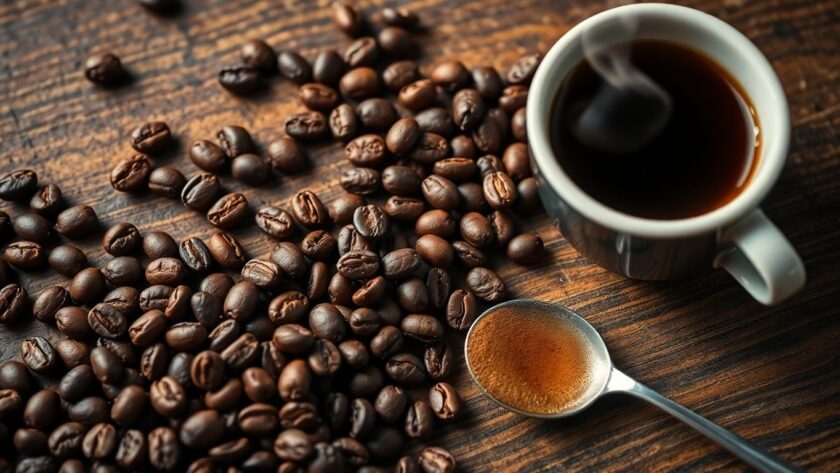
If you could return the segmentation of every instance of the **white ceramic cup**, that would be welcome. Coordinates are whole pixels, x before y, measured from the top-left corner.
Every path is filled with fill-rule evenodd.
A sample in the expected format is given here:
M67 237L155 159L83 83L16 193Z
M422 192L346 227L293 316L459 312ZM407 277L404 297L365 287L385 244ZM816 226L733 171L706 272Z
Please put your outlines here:
M775 305L803 287L806 277L804 265L789 241L758 207L778 179L786 159L790 130L787 102L778 78L767 60L752 42L730 25L712 16L690 8L664 4L633 4L612 9L593 16L574 27L555 44L541 62L530 87L526 117L532 161L542 203L568 241L582 254L602 266L634 278L656 280L684 277L711 267L726 269L758 302ZM550 141L549 126L554 98L565 77L583 58L581 34L590 28L619 28L629 20L637 26L632 38L666 40L689 47L706 55L730 72L743 88L754 107L760 127L761 144L758 166L746 188L735 198L723 206L700 216L675 220L654 220L629 215L608 207L583 192L563 170L555 158ZM627 40L623 32L616 35L616 41Z

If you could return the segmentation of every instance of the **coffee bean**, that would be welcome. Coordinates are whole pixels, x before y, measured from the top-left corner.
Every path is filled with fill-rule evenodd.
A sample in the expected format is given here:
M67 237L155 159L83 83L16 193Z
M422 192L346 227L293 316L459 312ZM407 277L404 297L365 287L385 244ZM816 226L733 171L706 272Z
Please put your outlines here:
M171 287L158 285L144 289L139 296L139 307L143 312L155 309L160 310L165 310L168 300L173 290Z
M306 433L298 429L289 429L281 432L273 443L273 451L281 460L300 462L309 458L313 451L313 447Z
M15 431L12 444L17 451L25 457L29 458L48 453L48 448L47 444L48 438L46 433L36 429L21 428ZM3 398L0 398L1 403ZM18 396L18 403L20 401Z
M379 206L373 205L366 205L356 209L353 219L355 229L364 237L375 240L383 238L390 230L390 221L388 216Z
M256 285L249 281L240 281L231 288L224 300L223 310L226 316L241 322L250 319L253 315L260 298L259 290Z
M513 180L517 182L523 179L531 176L530 160L528 148L524 143L514 143L507 147L503 155L503 162L506 172Z
M411 54L416 50L416 45L411 36L404 28L397 26L389 26L382 29L377 36L377 42L385 53L393 57L403 57Z
M460 413L461 407L461 400L454 388L449 384L445 382L439 382L431 388L429 396L429 403L435 415L442 420L450 420L454 418Z
M453 210L457 208L459 201L459 194L456 186L453 182L446 178L438 175L432 175L424 179L421 185L422 192L426 200L432 207L445 210Z
M337 308L331 304L323 303L317 305L310 311L308 320L310 330L315 337L328 340L336 344L341 342L346 333L346 325L344 320Z
M217 201L207 212L207 218L210 223L218 228L227 229L234 228L243 222L247 216L248 212L248 203L244 194L238 193L232 193L224 196Z
M165 427L158 427L150 432L147 438L149 463L155 468L159 470L171 470L176 466L180 457L180 449L176 433L171 428Z
M399 304L406 312L413 313L421 313L425 311L429 303L429 296L427 288L424 282L420 279L414 278L401 283L397 288L396 294Z
M356 138L346 145L344 152L345 156L352 164L359 166L376 166L382 163L386 157L386 147L385 142L379 135L371 134L367 134Z
M387 385L378 394L374 403L374 408L378 416L387 424L394 424L402 419L408 404L408 397L406 393L402 388L391 385Z
M397 26L403 28L409 29L414 27L418 24L419 20L418 16L412 11L406 8L384 8L381 13L382 21L389 26Z
M370 195L375 193L379 190L380 184L380 173L374 169L362 167L353 167L345 169L341 176L340 181L341 186L348 192L360 195Z
M481 123L472 132L471 137L479 150L484 153L495 153L499 151L501 147L503 138L503 132L508 128L501 128L489 110Z
M453 98L452 103L452 118L456 125L462 130L466 132L472 130L482 122L486 109L483 99L478 90L474 89L462 89L457 92Z
M378 58L380 54L379 47L376 40L372 37L361 37L352 42L345 50L342 56L348 67L352 68L368 66L372 66Z
M171 139L171 132L167 124L163 122L148 122L134 129L130 135L130 144L136 151L146 154L157 154L164 150L170 145Z
M319 228L329 224L329 216L323 204L316 194L308 190L304 190L296 194L292 200L292 211L296 220L304 226L310 228Z
M267 435L273 433L277 427L278 423L278 410L273 405L262 403L253 403L239 411L237 418L239 428L245 433L252 436Z
M451 60L437 64L430 73L429 77L435 84L441 87L449 93L453 93L466 85L470 77L469 73L462 63Z
M58 458L66 457L80 450L87 429L84 425L78 422L68 422L58 426L50 435L47 443L51 454Z
M421 385L425 380L425 375L422 362L419 358L410 353L397 353L388 359L385 368L387 375L396 382L404 386L412 387Z
M332 15L335 26L341 31L349 36L355 36L361 31L364 26L364 20L361 14L351 5L344 3L334 3Z
M170 376L165 376L154 382L151 383L149 392L150 402L154 410L161 415L168 416L179 415L186 406L187 399L186 394L180 382Z
M303 104L311 110L327 113L331 111L339 102L338 93L329 86L318 83L306 83L301 86L299 90L299 96Z
M123 361L113 352L106 347L98 346L92 349L90 357L91 366L94 374L101 383L114 384L120 381L123 377L124 365Z
M82 447L82 451L87 458L96 460L109 457L116 450L118 438L116 429L113 425L106 423L98 423L92 427L86 434L83 440Z
M483 97L491 100L498 99L501 94L504 87L504 83L497 71L492 66L481 66L472 70L471 75L476 88Z
M110 52L91 54L85 59L84 66L84 74L87 79L92 82L100 85L107 86L115 85L123 79L125 74L121 61L117 56Z
M252 93L262 86L258 70L250 66L244 65L232 65L221 68L218 73L218 81L220 85L233 94L244 95Z
M416 112L427 108L437 99L437 92L435 83L428 79L420 79L406 85L400 89L398 96L398 100L400 104L409 109Z
M280 172L288 174L294 174L303 170L306 166L306 158L302 149L293 138L287 137L283 137L270 143L267 150L267 155L269 162L274 169Z
M329 126L333 137L338 140L343 141L348 141L358 134L361 124L358 116L351 106L347 104L340 104L330 113L329 120Z
M494 234L497 246L505 247L515 234L516 228L515 222L513 220L507 212L500 210L495 210L487 217Z
M399 280L408 278L419 273L423 266L423 262L417 252L412 248L402 248L393 251L385 255L382 259L383 274L386 278Z
M385 384L384 377L380 369L374 366L368 366L352 375L348 385L349 394L356 397L373 398L376 394Z
M514 203L517 197L516 187L512 179L506 173L497 171L489 174L484 177L483 186L485 200L490 204L490 206L496 209L508 208Z
M27 311L29 304L28 294L24 288L16 284L9 284L0 289L0 323L9 324L13 323L20 319Z
M525 265L535 264L543 256L544 248L543 241L539 236L532 234L521 234L511 239L507 247L507 256L513 261L518 264Z
M176 169L171 167L158 167L151 171L148 184L149 190L154 194L173 199L177 199L181 194L183 188L187 180L182 173Z
M471 212L464 215L460 222L460 233L463 240L478 248L485 248L489 246L493 243L495 237L494 230L489 220L478 212Z
M397 121L399 117L395 108L389 101L381 98L369 98L360 103L357 107L356 112L361 122L367 129L374 130L386 130Z
M309 301L307 297L298 291L291 290L280 294L273 299L269 305L268 311L268 315L275 324L281 324L297 322L301 321L308 312L309 308Z
M402 334L397 328L390 326L383 326L370 341L370 349L372 354L378 358L385 358L399 351L403 345L403 338Z
M36 191L38 182L37 174L33 170L24 169L13 171L0 178L0 199L11 201L19 201L28 198Z
M450 146L452 154L456 157L474 159L477 151L474 141L469 136L463 135L458 135L450 140Z
M424 353L424 365L431 379L436 380L440 380L448 377L451 373L455 363L454 359L454 355L450 346L444 342L440 344L428 346Z
M142 347L146 347L159 340L166 329L167 322L165 314L159 310L151 310L146 312L132 323L128 329L128 334L131 341L135 346Z
M433 308L443 309L448 301L451 289L451 279L449 275L444 269L438 268L433 268L429 270L426 279L426 287L429 294L429 302Z
M384 295L387 287L387 282L382 276L378 276L368 280L353 293L352 298L354 304L363 307L370 307L378 303Z
M419 78L419 70L417 64L412 61L397 61L389 65L383 72L383 79L387 87L396 93Z
M277 66L282 76L299 84L307 83L311 77L311 68L308 62L299 54L295 52L286 50L280 52L277 56Z
M339 88L342 94L353 100L359 101L374 95L378 92L380 87L379 78L375 70L369 67L357 67L351 69L343 75L339 82Z
M265 41L258 39L250 39L241 47L239 53L242 63L255 69L262 72L272 72L276 67L276 53Z
M226 269L238 270L245 263L247 256L244 250L236 238L230 234L225 232L215 232L206 240L206 245L213 259L221 266Z
M254 154L246 153L238 156L234 158L231 164L231 171L234 178L239 181L249 185L256 186L265 182L270 176L270 164L262 158Z
M73 302L67 290L60 286L51 286L42 292L36 299L32 306L32 312L34 317L44 323L52 323L55 319L55 313L61 308L69 305ZM3 302L0 302L0 306L2 306Z
M109 228L105 233L102 240L102 245L106 252L114 256L123 256L134 252L139 246L141 242L141 237L139 232L135 226L127 222L120 222Z
M76 339L83 340L94 334L87 322L87 315L88 311L82 308L73 306L60 308L55 314L56 326L60 332L66 336Z
M476 299L472 292L461 289L458 289L452 293L449 299L446 310L446 316L449 326L456 330L466 331L471 326L478 314L478 304Z
M53 347L47 339L39 336L26 338L20 345L21 358L28 368L37 373L47 373L58 364L57 355Z
M51 268L55 271L65 276L71 277L88 266L87 256L76 247L71 245L61 245L54 248L49 254L48 261Z
M253 364L258 358L260 354L260 343L255 336L249 333L244 333L226 348L222 351L221 355L227 367L235 372L240 371Z
M228 158L232 159L237 157L246 153L250 153L254 148L252 139L249 132L244 127L233 125L225 125L215 134L220 147Z
M270 256L272 261L278 265L283 273L294 279L302 278L305 274L308 266L304 255L298 246L290 242L279 242L272 250Z
M527 140L526 109L524 106L514 112L511 118L511 130L515 139L526 144Z
M337 267L338 273L344 277L353 280L370 278L378 272L380 264L379 259L376 254L368 250L351 250L345 254L338 260Z
M135 470L143 463L147 457L147 443L145 435L137 430L129 429L124 432L117 449L115 460L120 466L128 470Z
M30 199L30 208L37 213L45 217L52 217L60 211L64 204L61 188L54 184L50 184L40 188Z
M203 345L207 338L207 330L202 324L195 322L182 322L171 326L165 333L165 339L166 343L169 347L178 351L189 352L193 352L199 349Z
M507 82L511 84L518 84L527 85L531 81L542 58L542 56L538 53L526 55L519 59L511 66L506 75Z
M306 288L306 293L307 297L313 300L323 299L328 292L330 280L330 273L329 266L324 261L316 261L312 266Z
M219 146L212 142L207 140L196 140L191 145L188 154L191 160L196 166L205 171L218 173L223 172L226 168L228 163L228 159L223 150ZM189 181L192 182L196 179L195 177Z
M505 285L501 278L493 271L482 267L475 267L467 275L467 283L471 291L479 298L488 302L498 302L504 298L506 291Z
M3 253L5 261L16 268L23 271L34 271L40 269L45 265L47 259L43 249L38 243L30 241L18 241L12 243L7 246Z
M28 399L22 413L23 422L26 426L43 431L49 431L57 422L61 417L61 409L59 396L54 390L44 389L33 394Z
M494 107L487 110L486 117L491 119L496 122L496 127L499 132L498 140L502 141L506 140L510 130L510 118L508 113L503 109L498 107ZM500 142L497 148L493 151L486 151L489 152L496 152L501 149L503 143Z
M115 339L125 334L128 328L128 324L124 315L116 308L106 303L99 303L88 312L87 319L89 325L96 334L108 338Z
M386 202L383 209L391 218L397 221L410 223L418 219L425 209L425 206L422 200L408 197L391 196Z
M79 205L69 208L61 212L57 217L55 227L56 231L67 238L75 240L84 238L96 231L99 227L99 220L94 210L90 207L86 205Z
M15 233L20 240L28 240L39 243L46 243L52 236L52 226L45 218L40 215L33 213L25 213L18 216L14 221L12 226Z
M328 340L324 339L316 341L307 359L310 368L312 372L319 376L330 376L338 372L341 366L341 355L335 344Z
M283 352L293 354L299 354L307 352L314 342L314 336L310 330L298 324L286 324L278 327L275 331L272 338L272 343Z
M186 276L186 270L180 259L165 257L151 261L147 267L145 273L146 280L152 285L164 285L174 287L181 283Z
M312 71L313 79L319 83L332 86L336 85L344 72L346 67L342 58L336 51L331 49L319 52L312 64Z
M151 163L148 157L142 154L138 154L121 161L112 169L110 177L111 184L114 189L121 192L132 193L137 193L143 191L147 188L148 179L151 172Z
M434 413L426 400L416 400L408 406L405 420L404 431L411 439L424 439L431 435L434 424Z
M406 166L388 166L383 170L382 177L382 184L386 191L396 196L408 197L416 194L421 188L421 179L414 170Z
M448 238L455 233L456 224L450 213L444 210L436 209L425 212L418 218L415 227L415 232L420 236L428 234L436 235L442 238Z
M416 339L426 344L434 344L441 340L443 336L443 328L440 322L435 318L429 315L413 314L405 317L401 322L400 327L403 333L408 336Z
M146 398L147 394L142 386L130 385L122 389L114 400L110 411L112 420L124 426L132 425L138 422L141 418L146 408L147 400Z
M475 176L477 169L475 161L469 158L463 157L453 157L434 162L433 172L434 174L456 182L462 182L471 179Z
M77 303L84 304L90 304L96 302L105 289L106 281L101 271L95 268L85 268L77 273L73 278L68 288L70 295Z
M332 445L324 442L320 442L314 445L314 457L309 464L308 471L315 473L327 473L337 471L343 471L345 463L340 451Z
M293 138L301 140L317 140L325 137L328 130L327 118L323 113L315 111L310 111L306 112L300 112L292 115L287 118L284 125L286 133Z
M221 417L217 411L213 410L203 410L193 414L185 420L181 426L179 438L183 444L191 448L196 448L201 449L216 445L222 438L225 432L225 426Z
M411 159L424 164L433 164L438 161L445 158L449 153L449 145L446 139L442 136L438 134L429 132L424 132L415 143L414 147L409 151L408 155Z
M61 360L67 368L73 368L89 362L90 347L86 344L82 342L68 338L64 338L55 342L54 345L56 352Z
M192 361L190 372L191 379L194 386L205 391L211 391L216 389L221 386L224 378L224 362L219 354L213 351L207 350L198 353Z
M454 457L446 450L440 447L427 447L422 450L420 454L419 461L421 467L425 473L451 473L455 471L456 467L456 462Z

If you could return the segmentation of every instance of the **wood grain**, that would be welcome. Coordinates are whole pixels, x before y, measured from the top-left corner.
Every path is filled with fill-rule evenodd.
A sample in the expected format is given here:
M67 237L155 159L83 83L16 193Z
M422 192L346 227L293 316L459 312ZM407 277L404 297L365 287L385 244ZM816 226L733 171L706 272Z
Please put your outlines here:
M522 226L543 236L552 259L537 268L520 268L498 259L494 264L516 296L561 302L580 312L604 335L617 365L632 376L750 440L811 471L840 471L840 244L840 37L840 2L800 0L695 0L679 2L714 14L744 32L769 57L788 94L793 130L789 163L764 208L802 254L810 276L805 290L787 303L769 309L754 302L726 275L716 271L685 281L654 283L632 281L594 266L576 253L543 215L529 218ZM350 42L332 27L327 1L264 1L186 0L184 10L173 18L153 17L132 2L105 0L8 0L0 2L0 174L22 166L37 170L43 182L60 184L70 202L92 204L106 225L127 219L144 231L165 230L180 238L209 235L212 230L201 215L185 212L179 202L114 194L108 184L108 172L116 161L131 152L126 139L132 127L154 118L168 121L179 141L179 148L156 163L176 166L189 176L197 171L185 156L185 144L196 138L210 137L224 124L243 124L262 145L281 134L283 117L300 108L293 85L276 79L258 99L238 99L220 90L214 76L221 65L235 61L237 48L249 37L262 37L278 49L296 49L311 59L320 48L342 48ZM745 467L720 448L655 409L628 398L607 398L573 419L551 422L531 420L502 411L481 395L465 376L461 356L456 384L465 397L467 412L460 420L441 429L429 443L451 447L465 471L741 471ZM441 58L458 58L469 66L491 64L502 70L524 52L544 51L577 21L620 2L567 0L440 0L372 1L356 2L371 17L383 6L406 5L417 11L429 29L421 37L424 69ZM244 191L254 208L265 202L285 203L295 191L309 186L328 202L342 191L335 183L343 165L339 145L310 146L311 171L284 178L251 190L225 177L225 188ZM79 67L88 52L109 49L121 57L134 78L131 86L102 91L85 81ZM0 359L16 357L22 335L45 330L40 324L11 328L0 326ZM31 295L65 280L50 271L20 276ZM266 253L271 243L253 228L237 232L252 256ZM96 238L81 243L97 266L108 260ZM0 207L15 216L22 208L3 202Z

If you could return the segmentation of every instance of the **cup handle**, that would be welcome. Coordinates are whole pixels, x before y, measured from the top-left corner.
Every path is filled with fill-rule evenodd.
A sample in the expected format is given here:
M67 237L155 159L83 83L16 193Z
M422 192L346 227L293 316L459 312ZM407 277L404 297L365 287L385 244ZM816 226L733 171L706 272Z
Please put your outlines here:
M723 231L719 242L723 248L713 262L714 268L723 268L728 272L759 302L766 305L773 305L789 297L804 286L806 279L806 273L803 262L789 241L761 210L755 209L746 217Z

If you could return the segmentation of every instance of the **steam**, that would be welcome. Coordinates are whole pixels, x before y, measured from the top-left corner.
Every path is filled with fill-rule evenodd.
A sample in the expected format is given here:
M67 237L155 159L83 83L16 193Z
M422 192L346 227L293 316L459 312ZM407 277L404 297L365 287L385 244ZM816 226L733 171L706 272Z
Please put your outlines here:
M583 32L581 39L584 57L593 69L604 81L600 89L571 127L578 140L588 146L605 152L619 154L638 150L658 136L667 124L672 108L672 102L669 94L642 71L631 63L631 42L637 29L637 19L623 16L614 23L591 28Z

